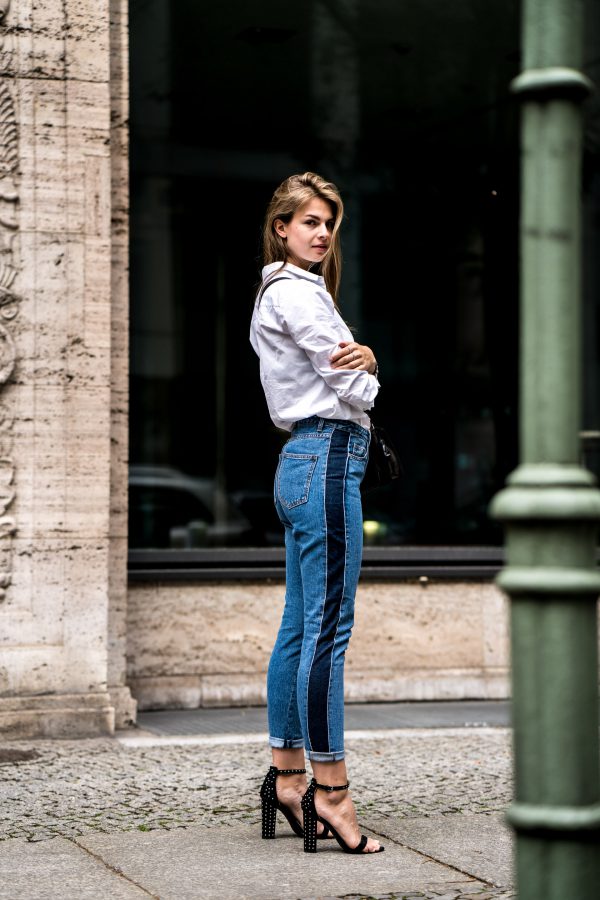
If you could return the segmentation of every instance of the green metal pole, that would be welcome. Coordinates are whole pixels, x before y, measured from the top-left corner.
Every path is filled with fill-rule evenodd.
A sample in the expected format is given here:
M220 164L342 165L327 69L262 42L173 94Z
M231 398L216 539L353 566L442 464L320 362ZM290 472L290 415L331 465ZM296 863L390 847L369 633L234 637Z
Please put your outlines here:
M600 496L593 477L578 465L581 396L580 173L582 150L582 102L592 87L581 71L583 17L581 0L524 0L523 42L525 67L512 86L522 101L521 308L521 463L491 506L492 515L506 522L507 565L498 580L511 599L512 671L516 796L507 816L516 832L516 871L520 900L596 900L600 895L600 773L598 727L598 630L596 603L600 587L600 574L595 563L597 524L600 519Z

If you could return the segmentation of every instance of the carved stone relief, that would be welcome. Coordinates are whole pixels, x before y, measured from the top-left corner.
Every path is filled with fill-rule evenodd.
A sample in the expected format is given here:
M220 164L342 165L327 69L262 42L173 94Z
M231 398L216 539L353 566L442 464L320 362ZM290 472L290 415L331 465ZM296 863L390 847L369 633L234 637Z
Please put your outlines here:
M18 228L18 193L17 189L18 169L18 130L14 103L6 74L11 55L4 46L4 35L1 30L6 21L10 6L10 0L0 0L0 392L4 389L14 370L16 362L16 346L10 330L10 323L18 315L20 298L12 288L17 272L14 248L14 243ZM4 600L11 581L12 567L12 536L16 531L16 521L9 511L15 497L14 482L15 466L11 455L13 421L0 404L0 602Z

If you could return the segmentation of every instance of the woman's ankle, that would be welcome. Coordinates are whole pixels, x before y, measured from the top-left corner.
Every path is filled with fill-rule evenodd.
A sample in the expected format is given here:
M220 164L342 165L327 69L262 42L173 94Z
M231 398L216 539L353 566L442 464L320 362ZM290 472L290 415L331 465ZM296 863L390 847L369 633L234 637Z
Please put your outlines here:
M323 762L311 761L314 776L317 783L333 787L340 787L347 784L348 780L345 759L333 762ZM340 791L335 791L334 793L343 793ZM318 793L325 793L322 790Z
M278 770L304 769L306 766L303 748L288 748L284 749L276 748L272 748L272 763Z

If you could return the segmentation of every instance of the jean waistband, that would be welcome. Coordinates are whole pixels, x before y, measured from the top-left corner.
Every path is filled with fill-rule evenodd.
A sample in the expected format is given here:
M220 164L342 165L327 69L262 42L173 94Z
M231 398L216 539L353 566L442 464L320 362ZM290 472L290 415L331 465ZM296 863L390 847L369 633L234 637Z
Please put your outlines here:
M292 434L320 431L329 431L336 429L344 430L349 432L369 439L370 435L369 430L358 424L347 420L333 419L328 419L317 416L313 416L294 423L292 430Z

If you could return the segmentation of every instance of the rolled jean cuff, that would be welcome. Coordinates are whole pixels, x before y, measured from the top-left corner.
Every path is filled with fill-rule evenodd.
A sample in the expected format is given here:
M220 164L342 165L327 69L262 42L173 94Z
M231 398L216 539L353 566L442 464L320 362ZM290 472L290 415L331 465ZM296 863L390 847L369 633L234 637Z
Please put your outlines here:
M277 749L297 749L305 747L303 738L291 739L283 739L269 736L269 747Z
M328 752L321 752L309 750L307 752L307 756L310 761L321 762L335 762L343 760L345 757L345 751L343 750Z

